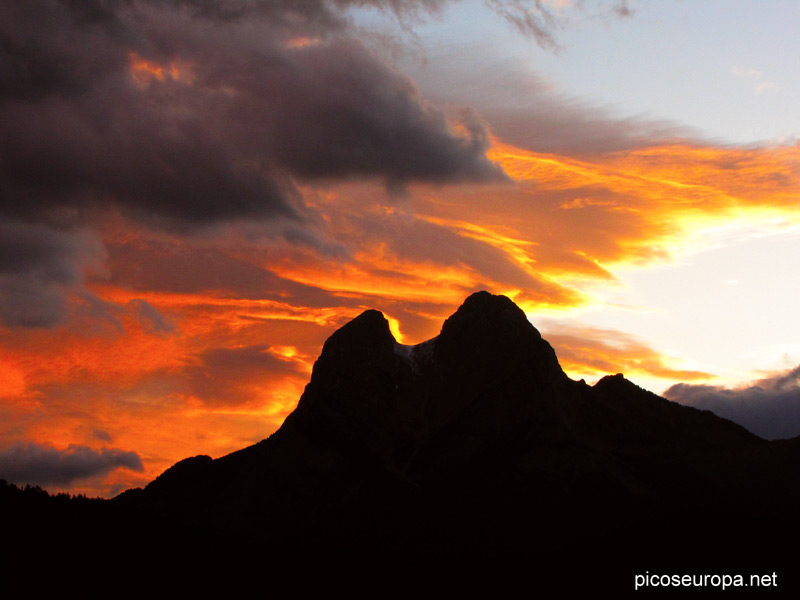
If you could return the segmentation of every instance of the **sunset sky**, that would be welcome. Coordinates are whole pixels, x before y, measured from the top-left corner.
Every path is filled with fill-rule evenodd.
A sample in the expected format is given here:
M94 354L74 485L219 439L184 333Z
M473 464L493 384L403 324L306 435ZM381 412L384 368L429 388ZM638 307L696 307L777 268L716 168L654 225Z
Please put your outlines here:
M554 0L301 0L33 0L0 5L0 479L104 498L149 481L182 458L202 453L218 457L268 437L296 405L324 341L334 330L369 307L384 312L399 343L429 340L469 293L482 289L512 297L552 345L569 376L591 382L618 371L648 390L734 418L765 438L800 435L800 319L800 144L800 3L783 0L626 1Z

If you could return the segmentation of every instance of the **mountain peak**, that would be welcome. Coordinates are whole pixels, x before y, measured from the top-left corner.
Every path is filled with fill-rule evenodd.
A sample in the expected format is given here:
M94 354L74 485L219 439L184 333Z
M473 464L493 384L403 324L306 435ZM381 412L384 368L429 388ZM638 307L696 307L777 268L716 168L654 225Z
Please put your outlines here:
M332 354L343 352L351 352L371 354L378 349L392 349L395 343L395 339L390 330L389 324L384 315L379 311L372 309L363 312L333 333L324 344L320 358Z
M445 321L434 350L438 362L445 367L459 370L466 364L483 372L500 373L523 362L538 372L542 380L560 380L565 377L552 348L528 320L524 312L508 297L482 291L470 295L457 311Z
M442 328L442 334L446 335L452 330L464 327L483 329L495 329L499 327L498 334L524 331L528 333L532 333L541 340L541 335L528 320L525 314L511 299L503 295L495 295L485 291L479 291L469 296L454 314L445 321Z

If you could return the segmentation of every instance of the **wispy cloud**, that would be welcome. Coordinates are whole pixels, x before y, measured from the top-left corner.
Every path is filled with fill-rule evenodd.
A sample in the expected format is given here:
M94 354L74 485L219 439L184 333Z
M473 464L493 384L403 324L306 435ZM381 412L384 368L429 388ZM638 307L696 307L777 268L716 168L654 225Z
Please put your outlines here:
M778 93L780 90L780 86L772 81L762 72L756 69L749 67L732 67L731 72L734 76L749 83L753 90L754 94L759 95L766 93Z
M713 378L713 374L701 371L682 369L674 365L674 360L652 348L642 341L626 332L573 325L550 325L543 334L555 349L562 367L574 377L582 376L596 379L608 374L621 373L634 378L642 375L670 380L680 379L687 380L707 380Z

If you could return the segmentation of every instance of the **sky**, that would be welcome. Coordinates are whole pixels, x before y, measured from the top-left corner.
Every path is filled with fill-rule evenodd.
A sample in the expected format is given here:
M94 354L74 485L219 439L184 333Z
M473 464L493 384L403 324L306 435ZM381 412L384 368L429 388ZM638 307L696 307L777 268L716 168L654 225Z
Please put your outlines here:
M792 1L368 0L34 0L0 4L0 438L0 478L53 491L107 497L147 483L177 461L200 453L218 457L268 437L297 404L325 338L367 308L384 312L399 343L414 344L431 338L470 293L483 289L512 298L554 347L565 372L589 383L619 371L638 385L688 405L710 409L769 439L800 435L800 322L795 318L800 256L800 65L796 37L800 6Z

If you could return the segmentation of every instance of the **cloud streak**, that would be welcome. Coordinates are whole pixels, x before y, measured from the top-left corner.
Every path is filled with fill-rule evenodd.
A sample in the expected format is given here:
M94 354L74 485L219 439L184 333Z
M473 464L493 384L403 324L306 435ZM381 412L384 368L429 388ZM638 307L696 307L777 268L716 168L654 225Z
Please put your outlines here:
M597 377L621 372L629 376L644 375L667 379L702 380L713 378L712 374L700 371L681 369L671 366L669 358L658 352L634 336L621 331L566 325L554 325L546 328L543 334L556 350L563 368L570 373Z

